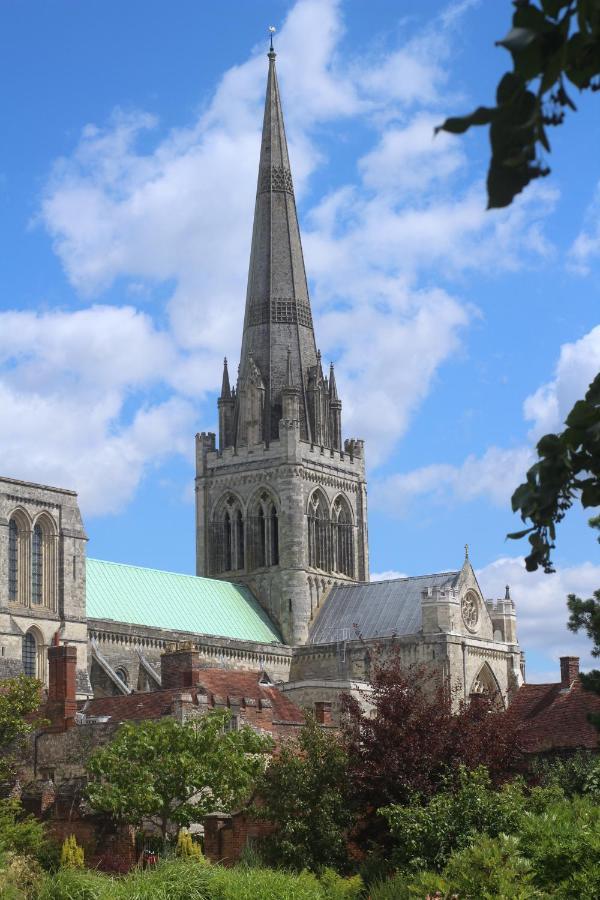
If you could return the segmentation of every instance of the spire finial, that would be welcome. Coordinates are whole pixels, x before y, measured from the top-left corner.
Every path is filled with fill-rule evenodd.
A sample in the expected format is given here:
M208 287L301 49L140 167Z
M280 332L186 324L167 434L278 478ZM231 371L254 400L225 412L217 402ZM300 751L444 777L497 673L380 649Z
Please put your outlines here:
M464 545L465 553L465 562L469 560L469 545L467 544Z
M505 590L505 600L509 600L511 599L510 594L510 586L508 585L506 585Z
M268 30L270 34L270 39L269 58L275 58L275 53L273 43L273 37L276 31L276 26L270 25Z

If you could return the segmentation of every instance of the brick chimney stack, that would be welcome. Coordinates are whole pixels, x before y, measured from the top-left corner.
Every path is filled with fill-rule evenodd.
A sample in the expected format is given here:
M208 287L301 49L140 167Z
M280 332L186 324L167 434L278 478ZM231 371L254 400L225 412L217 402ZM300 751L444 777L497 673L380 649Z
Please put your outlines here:
M179 689L195 685L199 683L200 655L191 641L168 646L161 656L161 685L163 689Z
M56 637L54 643L48 649L49 680L48 700L45 713L50 720L52 730L66 730L74 724L74 717L77 709L76 696L76 682L77 648L73 645L59 644Z
M332 703L328 701L317 701L315 704L315 718L317 723L323 725L332 725Z
M579 657L574 657L566 656L560 658L561 684L563 688L569 688L573 682L579 677Z

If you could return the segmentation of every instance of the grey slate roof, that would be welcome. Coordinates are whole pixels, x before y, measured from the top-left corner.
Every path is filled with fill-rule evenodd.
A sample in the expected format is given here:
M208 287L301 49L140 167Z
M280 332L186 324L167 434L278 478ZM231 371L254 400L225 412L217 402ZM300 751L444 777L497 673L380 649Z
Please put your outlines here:
M414 634L421 630L421 592L429 587L449 588L455 585L459 571L450 572L396 579L378 582L334 586L326 599L310 630L308 643L317 644L355 639Z

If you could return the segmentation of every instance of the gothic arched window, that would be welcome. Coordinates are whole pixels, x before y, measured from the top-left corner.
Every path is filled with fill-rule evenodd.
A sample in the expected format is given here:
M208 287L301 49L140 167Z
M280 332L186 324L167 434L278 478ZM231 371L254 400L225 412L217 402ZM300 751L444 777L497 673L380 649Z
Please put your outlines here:
M8 586L9 602L18 602L19 562L19 530L17 522L15 518L11 518L9 524L8 564Z
M229 512L226 512L224 518L224 565L223 567L224 571L231 571L232 567L232 539L231 518Z
M236 567L239 571L245 567L244 527L243 515L240 509L238 509L235 516L235 534L236 560Z
M333 521L332 525L334 537L333 544L335 558L334 563L334 570L350 577L354 577L354 544L352 518L351 510L347 501L344 497L340 496L334 501L333 512Z
M44 555L43 550L44 536L42 527L39 523L34 526L32 541L32 590L31 595L32 605L42 605L44 599L43 594L44 570Z
M270 565L278 565L279 561L279 543L278 520L277 511L275 505L271 503L270 518Z
M37 677L38 673L38 647L35 635L29 630L23 637L22 646L22 659L24 674L30 677Z
M245 563L244 540L244 517L240 500L229 493L218 503L209 526L209 568L211 574L219 574L223 572L237 571L244 568Z
M279 561L279 538L277 505L270 492L264 490L250 503L248 520L250 530L248 539L249 553L249 565L251 569L263 568L277 565Z
M308 520L309 566L329 572L331 565L331 533L327 503L324 495L317 491L311 496L309 503Z

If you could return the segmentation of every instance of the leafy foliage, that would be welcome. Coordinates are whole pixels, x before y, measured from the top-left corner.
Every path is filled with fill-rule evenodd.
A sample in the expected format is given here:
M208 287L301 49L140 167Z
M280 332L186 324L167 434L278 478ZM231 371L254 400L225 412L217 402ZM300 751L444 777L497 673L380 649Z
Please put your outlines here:
M487 833L474 834L468 845L451 853L441 873L433 871L405 872L372 890L371 897L375 900L420 898L439 890L441 897L506 898L573 898L599 896L600 886L600 807L588 798L566 799L557 795L553 799L551 791L534 791L513 824L511 836L501 833L494 837Z
M0 800L0 854L8 852L38 860L43 863L49 856L49 846L43 825L32 816L25 815L19 802L15 799Z
M576 796L588 795L600 801L600 759L597 754L583 751L564 758L536 759L531 766L531 773L536 781L543 786L548 786L558 788L569 798Z
M495 711L490 701L483 697L468 705L453 703L453 694L424 667L404 668L396 654L390 660L376 662L372 670L372 692L363 699L374 707L371 713L355 698L347 697L344 737L349 759L349 774L354 802L368 829L378 809L391 804L408 804L418 795L425 801L454 780L459 784L462 767L473 769L485 764L493 783L501 783L520 764L518 725L504 712Z
M392 805L379 810L388 822L395 844L392 859L398 869L405 870L424 868L442 869L453 852L470 846L478 835L484 833L494 837L502 833L511 833L516 829L526 806L526 799L523 786L520 782L507 785L501 790L493 790L486 768L482 767L470 772L464 769L460 772L457 786L452 790L438 792L425 806L415 802L405 806Z
M165 838L171 825L188 827L190 823L217 809L229 811L250 795L255 780L264 767L263 754L273 746L271 740L258 735L247 726L235 731L224 732L227 713L214 712L181 726L172 719L122 725L110 745L96 751L88 763L88 770L97 779L88 786L88 796L92 806L111 815L116 821L139 825L145 819L155 821Z
M345 834L350 822L348 795L347 756L336 735L320 728L312 716L307 716L305 727L300 730L297 741L285 743L265 771L256 788L262 804L256 807L255 815L278 824L275 833L266 840L262 849L266 859L276 864L298 870L307 868L316 872L325 866L344 868L346 858Z
M38 709L40 705L41 682L21 674L15 678L3 680L0 685L0 791L8 786L15 777L15 763L18 753L24 746L29 735L42 724L42 720L35 720L32 716Z
M583 400L577 401L566 419L566 428L559 434L547 434L537 444L538 461L527 472L526 481L517 488L512 497L512 510L520 513L523 520L531 523L530 527L507 536L518 540L528 535L531 548L526 560L527 571L534 571L540 566L547 572L554 572L551 556L556 535L556 527L577 498L584 508L600 506L600 374L591 384ZM589 524L598 528L598 519L592 519ZM572 624L576 629L583 621Z
M456 134L463 133L473 126L490 126L491 156L487 180L488 208L506 207L533 179L549 174L549 168L541 162L542 151L549 153L550 147L546 127L563 124L566 109L576 110L576 106L569 93L572 89L596 91L600 89L600 0L515 0L512 27L508 34L496 44L508 50L512 58L512 70L504 75L497 86L496 105L492 107L478 107L471 115L449 118L437 129Z

